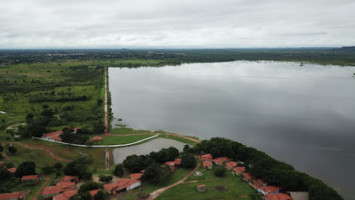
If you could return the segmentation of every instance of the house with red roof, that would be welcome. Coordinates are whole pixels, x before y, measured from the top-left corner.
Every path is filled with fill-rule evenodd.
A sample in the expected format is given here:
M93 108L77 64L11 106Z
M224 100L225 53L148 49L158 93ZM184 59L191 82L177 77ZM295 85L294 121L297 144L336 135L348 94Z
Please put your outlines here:
M204 169L212 169L213 163L212 165L212 161L205 160L205 162L204 160L202 164Z
M204 161L212 161L213 159L212 155L210 154L205 154L201 156L201 160Z
M15 173L17 169L18 168L11 168L7 170L11 173Z
M253 178L251 174L249 173L243 173L242 176L243 176L243 180L247 182L247 183L251 182L251 181Z
M25 193L21 192L15 192L11 193L4 193L0 194L0 200L24 200L25 198Z
M228 170L233 170L238 164L239 163L234 161L230 161L226 163L225 168Z
M47 133L43 135L43 137L49 140L56 141L62 141L62 138L61 140L60 135L64 132L62 131L54 131L56 132Z
M239 175L245 172L246 170L246 168L244 167L237 167L233 169L232 173L235 175Z
M254 189L258 189L262 187L267 185L267 183L266 185L262 179L255 179L257 180L252 180L251 184Z
M293 200L293 199L290 195L283 193L279 193L275 194L265 194L264 199L267 200Z
M69 200L70 198L71 197L78 193L78 190L73 190L69 191L66 191L57 195L53 197L53 200Z
M38 184L41 178L37 175L25 175L27 176L22 176L21 181L24 182L28 182L32 181L36 183L34 184Z
M257 190L260 192L264 195L269 194L276 194L280 192L281 188L282 187L274 186L264 186L262 187L261 187Z
M64 176L60 179L60 182L73 182L78 183L79 181L79 177L73 176L66 176L68 175Z
M221 166L223 166L225 162L226 162L230 159L227 157L219 157L213 160L214 165L215 164Z
M109 195L114 195L119 192L132 190L133 189L140 186L141 184L142 183L138 180L135 180L127 178L121 178L123 179L118 179L116 183L112 183L106 184L103 186L106 193L111 194Z
M197 190L202 193L202 192L206 192L206 185L204 184L200 185L197 185Z
M143 175L142 173L133 173L135 174L130 174L129 177L130 179L135 180L140 180Z
M59 182L54 186L48 186L44 189L42 194L44 198L49 198L47 197L55 196L61 193L68 191L76 190L76 183L74 182Z

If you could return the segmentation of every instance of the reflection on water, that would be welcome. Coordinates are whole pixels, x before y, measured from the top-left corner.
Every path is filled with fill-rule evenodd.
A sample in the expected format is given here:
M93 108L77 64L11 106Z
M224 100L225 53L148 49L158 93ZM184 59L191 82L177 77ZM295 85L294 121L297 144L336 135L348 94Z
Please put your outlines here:
M277 158L293 165L299 170L320 178L336 188L349 199L354 198L351 189L355 187L353 170L355 166L355 100L355 79L352 75L355 69L350 67L324 66L307 64L302 67L298 63L276 62L248 62L188 64L180 66L170 66L159 68L124 69L114 68L109 68L110 82L110 89L112 96L112 108L115 118L122 118L124 123L136 129L163 130L206 138L218 136L229 138L257 148L266 152Z

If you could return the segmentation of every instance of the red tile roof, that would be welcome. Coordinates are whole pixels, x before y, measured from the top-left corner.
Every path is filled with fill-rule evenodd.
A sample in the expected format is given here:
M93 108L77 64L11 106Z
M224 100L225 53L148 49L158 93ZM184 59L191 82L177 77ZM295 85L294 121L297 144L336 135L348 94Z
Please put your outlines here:
M39 178L38 175L25 175L27 176L22 176L21 180L23 181L30 180L35 180Z
M116 183L118 184L118 186L117 191L130 187L131 185L135 183L139 183L141 181L135 180L134 180L126 178L121 178L123 179L118 179Z
M282 193L277 193L279 194L266 194L265 196L265 200L293 200L293 199L290 195Z
M256 188L263 187L265 183L264 182L262 179L255 179L257 180L253 180L252 183Z
M237 168L233 169L234 172L238 174L240 174L246 171L246 168L244 167L235 167Z
M243 173L243 175L244 179L248 180L252 180L252 175L249 173Z
M11 173L15 173L17 169L15 168L11 168L7 170Z
M208 160L212 161L213 158L211 154L206 154L201 156L202 161L204 161Z
M57 132L53 132L45 134L44 133L44 137L50 138L55 140L62 141L62 138L61 140L60 135L64 132L62 131L55 131Z
M174 160L175 165L181 165L181 160L183 159L177 158Z
M66 191L53 197L53 200L69 200L70 198L71 197L78 193L78 191L76 190L72 190L70 191Z
M205 187L207 186L204 184L200 184L202 185L197 185L198 188Z
M116 183L111 183L103 185L104 190L109 193L113 190L117 190L118 186L118 184Z
M227 157L219 157L215 159L214 158L213 162L221 164L223 164L223 162L225 162L229 160L229 158Z
M208 167L213 165L211 161L203 161L203 167Z
M73 182L60 182L55 185L57 186L64 189L65 188L69 188L70 187L74 188L76 184Z
M99 191L102 189L95 189L97 190L93 190L89 191L89 192L92 197L96 195L98 192Z
M15 192L11 193L6 193L0 194L0 200L16 199L24 198L24 193L18 192Z
M239 163L234 161L230 161L226 163L226 167L230 169L231 169L235 168L238 164Z
M61 182L69 182L73 180L78 179L78 177L70 176L65 176L61 178L60 181Z
M96 137L93 137L92 141L102 141L102 137L98 136L94 136Z
M141 173L133 173L135 174L130 174L129 177L134 180L140 180L140 178L144 175Z
M273 193L278 192L281 188L282 187L274 186L264 186L260 188L260 189L266 193Z
M56 186L48 186L46 187L45 188L42 194L43 196L52 195L58 194L64 190L60 187Z

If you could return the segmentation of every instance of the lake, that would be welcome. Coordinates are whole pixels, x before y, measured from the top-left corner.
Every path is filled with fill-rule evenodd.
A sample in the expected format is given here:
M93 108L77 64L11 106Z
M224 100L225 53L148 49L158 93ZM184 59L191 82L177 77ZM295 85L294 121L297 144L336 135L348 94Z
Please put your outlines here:
M355 79L353 75L355 68L334 66L325 66L287 62L260 62L238 61L239 62L185 64L178 66L167 66L158 68L148 67L132 69L124 68L109 68L109 87L112 98L112 111L115 118L122 118L122 122L135 129L162 130L206 138L219 136L231 139L266 152L275 158L286 162L292 165L297 169L319 178L335 188L348 199L355 199L353 188L355 188Z

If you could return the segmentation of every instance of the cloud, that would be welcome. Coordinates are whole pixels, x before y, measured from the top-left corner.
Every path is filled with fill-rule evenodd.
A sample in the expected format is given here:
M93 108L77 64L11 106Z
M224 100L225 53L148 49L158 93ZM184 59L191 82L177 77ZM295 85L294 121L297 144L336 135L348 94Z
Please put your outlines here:
M77 47L82 48L109 47L113 48L132 47L196 47L200 48L213 47L288 47L311 46L335 46L354 45L355 24L354 17L355 3L349 0L317 0L313 1L303 0L295 1L273 0L266 1L258 0L251 1L247 0L188 0L171 1L161 0L140 1L136 0L107 0L103 1L93 0L63 0L59 1L37 0L0 0L0 48L73 48Z

